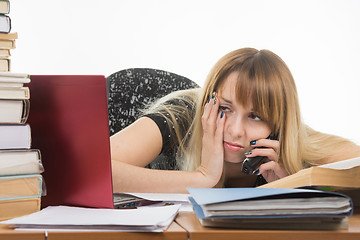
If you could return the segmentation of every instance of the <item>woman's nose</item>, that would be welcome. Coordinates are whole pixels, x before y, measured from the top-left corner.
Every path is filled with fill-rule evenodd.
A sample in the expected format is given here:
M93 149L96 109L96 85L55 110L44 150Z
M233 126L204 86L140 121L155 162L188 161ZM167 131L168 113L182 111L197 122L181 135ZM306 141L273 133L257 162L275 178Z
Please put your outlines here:
M245 132L245 127L246 129L245 123L243 122L241 117L239 117L232 119L233 120L226 122L229 124L228 127L229 134L235 139L237 139L243 136L244 136ZM230 120L229 118L228 120Z

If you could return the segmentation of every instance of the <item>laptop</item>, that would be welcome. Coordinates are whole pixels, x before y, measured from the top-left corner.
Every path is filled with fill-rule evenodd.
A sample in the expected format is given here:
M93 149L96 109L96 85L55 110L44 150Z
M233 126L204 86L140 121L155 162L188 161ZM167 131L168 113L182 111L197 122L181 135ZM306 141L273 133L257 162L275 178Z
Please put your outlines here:
M46 194L42 199L42 207L54 205L64 205L103 208L113 208L136 207L143 199L135 198L130 195L117 194L116 205L114 205L112 182L110 150L106 77L99 75L30 75L31 82L27 85L30 89L30 111L28 122L31 128L32 140L31 148L40 150L44 169L43 177L45 182Z

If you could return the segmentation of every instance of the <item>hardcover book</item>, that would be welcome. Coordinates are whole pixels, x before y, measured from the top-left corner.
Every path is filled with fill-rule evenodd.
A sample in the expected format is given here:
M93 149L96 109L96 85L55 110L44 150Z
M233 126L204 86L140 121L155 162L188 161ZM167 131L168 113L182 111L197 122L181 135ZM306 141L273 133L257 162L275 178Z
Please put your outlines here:
M10 70L10 64L11 60L7 58L0 58L0 72L9 72Z
M0 176L10 175L31 174L39 174L43 172L43 166L41 160L41 155L39 150L35 149L31 149L27 150L0 150Z
M40 197L36 197L34 198L22 198L10 200L4 200L0 199L0 221L9 219L26 215L36 212L40 210L41 203L41 199Z
M308 168L300 171L294 174L258 187L259 188L307 188L331 191L343 193L351 197L355 206L360 206L360 157L346 160L324 165Z
M8 72L6 73L0 73L0 82L14 82L25 83L29 83L30 81L30 76L28 74L22 73L16 73Z
M17 123L21 124L26 122L27 119L29 114L30 103L28 99L20 100L12 100L0 99L0 124L4 124Z
M7 87L0 87L0 99L29 99L30 97L30 92L28 87L11 88Z
M311 167L300 171L296 173L272 182L266 184L258 187L261 188L290 188L305 187L310 186L316 188L360 188L360 157L351 159L315 167Z
M10 49L0 49L0 57L10 57L11 56Z
M7 39L0 39L0 49L14 49L15 47L15 40ZM1 14L0 16L0 20L1 22ZM1 23L0 22L0 27L1 27Z
M11 30L11 18L7 15L0 15L0 33L9 33Z
M31 146L31 134L30 125L28 124L11 124L7 125L0 125L0 149L29 149Z
M10 11L10 4L9 0L0 0L0 14L8 14Z
M9 200L21 198L32 197L41 197L42 193L43 180L41 174L32 174L28 175L23 175L1 176L0 179L0 188L1 190L0 195L0 199L5 200Z
M13 40L18 38L18 36L17 32L14 32L10 33L0 33L0 39L11 39ZM1 4L1 0L0 0L0 4Z
M24 84L26 84L30 82L30 78L28 74L17 73L5 72L0 72L0 88L16 88L14 87L20 88L24 86Z

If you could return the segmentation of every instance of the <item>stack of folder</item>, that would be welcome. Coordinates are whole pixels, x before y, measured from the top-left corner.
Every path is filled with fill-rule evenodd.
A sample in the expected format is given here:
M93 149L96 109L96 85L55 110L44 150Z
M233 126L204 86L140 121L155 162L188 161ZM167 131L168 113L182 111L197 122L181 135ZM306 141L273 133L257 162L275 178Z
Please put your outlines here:
M243 188L212 189L198 188L188 188L190 195L189 199L192 204L197 217L202 225L209 227L240 228L243 229L288 229L296 230L313 229L342 229L347 228L347 217L352 215L353 211L353 204L351 198L345 195L339 193L305 189Z
M0 220L3 220L21 216L35 212L40 210L41 197L43 193L43 179L41 174L43 170L41 159L40 151L36 149L31 149L31 132L29 124L27 124L27 120L29 113L29 88L23 85L30 82L29 74L20 74L16 73L0 72L0 190Z

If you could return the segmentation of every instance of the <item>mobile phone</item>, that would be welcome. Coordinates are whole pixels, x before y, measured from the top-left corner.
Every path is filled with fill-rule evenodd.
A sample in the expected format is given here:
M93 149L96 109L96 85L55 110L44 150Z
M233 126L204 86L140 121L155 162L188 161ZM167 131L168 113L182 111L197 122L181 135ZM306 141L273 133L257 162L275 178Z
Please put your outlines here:
M242 172L250 175L254 174L255 170L264 162L265 158L264 156L256 156L256 157L249 158L251 157L245 159L242 164ZM272 133L268 138L269 139L275 139Z
M243 162L242 166L242 170L241 171L245 173L250 175L254 174L255 170L263 163L265 157L261 156L255 156L257 157L250 158L246 158Z

